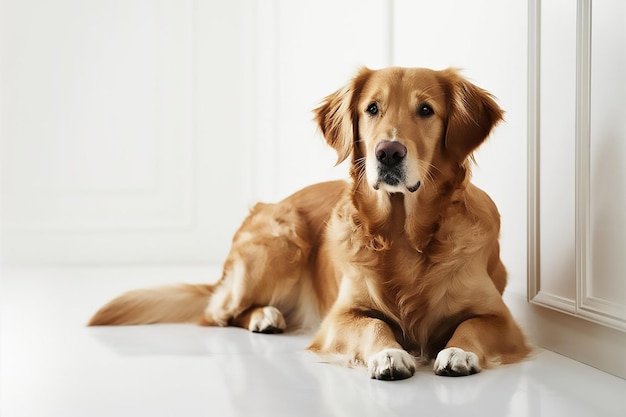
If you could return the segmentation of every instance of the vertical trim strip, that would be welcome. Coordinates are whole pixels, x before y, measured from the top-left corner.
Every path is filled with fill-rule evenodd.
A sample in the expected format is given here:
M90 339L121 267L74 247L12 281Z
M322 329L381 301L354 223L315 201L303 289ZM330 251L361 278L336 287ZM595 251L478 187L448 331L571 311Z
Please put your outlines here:
M592 216L591 209L591 86L592 42L592 0L577 0L577 45L576 126L576 302L576 314L585 318L622 331L626 330L626 308L622 305L606 300L594 297L591 285L594 278L591 267L591 220Z
M576 308L578 314L587 296L587 278L589 274L589 235L590 185L589 181L590 171L590 103L591 77L590 73L591 67L591 0L577 0L577 55L576 63L577 67L576 76L576 149L576 195L576 281L577 285L576 298Z
M527 260L528 280L527 297L529 301L533 300L540 291L539 258L539 213L539 189L540 185L539 158L540 114L540 68L541 4L540 0L529 0L528 21L528 111L528 172L527 195L528 205Z

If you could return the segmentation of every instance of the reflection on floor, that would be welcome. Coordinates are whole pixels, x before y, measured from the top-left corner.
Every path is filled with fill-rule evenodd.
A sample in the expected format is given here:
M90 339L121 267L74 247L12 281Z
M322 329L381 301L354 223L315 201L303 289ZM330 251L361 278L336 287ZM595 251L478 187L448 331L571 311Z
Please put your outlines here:
M420 369L415 376L405 381L385 382L370 380L363 369L348 369L324 363L306 349L310 335L260 335L234 328L204 328L191 325L168 325L88 328L83 325L95 310L113 296L126 289L172 282L205 282L219 276L216 268L186 267L120 268L13 268L4 270L0 290L0 413L3 417L58 416L347 416L540 416L623 416L626 409L626 381L606 374L548 351L539 350L527 361L463 378L436 377L428 368Z

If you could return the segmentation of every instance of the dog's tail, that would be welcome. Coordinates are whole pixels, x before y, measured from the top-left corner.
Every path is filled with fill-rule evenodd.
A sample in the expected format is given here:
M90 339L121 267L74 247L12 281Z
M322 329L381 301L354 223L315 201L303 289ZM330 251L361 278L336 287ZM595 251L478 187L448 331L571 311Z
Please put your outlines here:
M125 293L114 299L101 308L91 319L88 324L89 326L106 325L131 325L165 323L197 323L201 322L205 308L213 291L214 285L202 285L183 284L135 290Z

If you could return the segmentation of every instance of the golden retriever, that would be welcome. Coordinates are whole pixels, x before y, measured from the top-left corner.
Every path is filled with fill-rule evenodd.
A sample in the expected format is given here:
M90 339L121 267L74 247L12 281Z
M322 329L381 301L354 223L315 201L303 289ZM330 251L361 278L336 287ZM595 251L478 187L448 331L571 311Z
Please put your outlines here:
M234 236L220 281L213 285L182 285L130 291L111 301L96 313L89 325L120 325L174 322L194 322L210 326L239 326L262 334L313 326L318 328L309 349L320 354L334 356L351 365L365 365L372 379L397 380L413 376L418 358L434 359L434 372L439 375L458 376L472 374L495 364L516 362L530 353L524 337L501 298L506 282L506 271L499 257L499 212L487 194L469 182L472 154L502 118L503 113L490 94L461 77L456 70L393 67L380 70L362 69L345 87L328 96L314 114L327 143L337 151L339 163L351 157L350 181L335 181L308 186L276 204L257 204Z

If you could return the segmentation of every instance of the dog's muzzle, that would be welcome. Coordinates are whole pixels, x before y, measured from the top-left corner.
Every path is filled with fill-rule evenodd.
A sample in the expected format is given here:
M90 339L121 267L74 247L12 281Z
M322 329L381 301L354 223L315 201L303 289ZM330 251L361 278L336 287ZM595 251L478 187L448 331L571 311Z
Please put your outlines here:
M421 185L420 181L412 185L406 185L406 166L405 161L407 154L407 148L401 143L397 141L386 141L379 142L375 149L375 155L378 162L377 170L378 178L378 182L374 185L374 189L379 190L381 182L394 187L403 184L410 193L415 192Z

